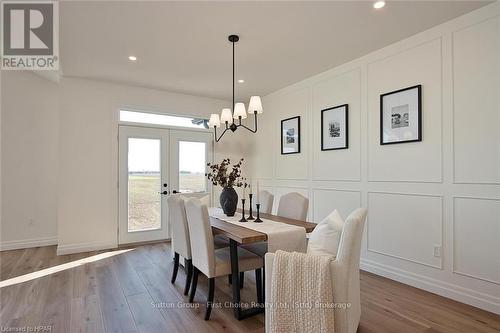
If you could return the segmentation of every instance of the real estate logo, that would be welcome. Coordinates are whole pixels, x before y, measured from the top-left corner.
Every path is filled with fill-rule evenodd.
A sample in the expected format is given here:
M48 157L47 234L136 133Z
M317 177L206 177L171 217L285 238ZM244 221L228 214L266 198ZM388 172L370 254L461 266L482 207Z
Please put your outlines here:
M58 30L59 26L58 3L55 1L2 1L1 8L2 29L1 34L2 38L0 59L1 69L8 70L59 70L59 59Z

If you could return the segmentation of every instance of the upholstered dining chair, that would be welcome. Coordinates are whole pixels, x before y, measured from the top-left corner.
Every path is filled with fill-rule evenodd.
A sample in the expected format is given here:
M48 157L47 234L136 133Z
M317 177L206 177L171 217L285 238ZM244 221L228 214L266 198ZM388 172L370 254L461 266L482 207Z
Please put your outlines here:
M367 209L359 208L349 215L343 225L336 257L330 264L331 278L333 286L333 301L337 304L350 304L348 308L336 307L334 311L334 318L335 332L352 333L356 332L359 324L361 312L359 266L362 237L367 213ZM265 255L266 279L265 277L266 300L272 303L271 294L271 280L273 272L273 267L274 253L269 253ZM266 332L270 327L268 312L270 307L266 307Z
M190 238L184 200L180 195L172 195L167 198L167 203L170 216L170 222L172 230L172 241L174 253L174 266L171 281L171 283L175 283L179 266L179 257L181 256L185 259L186 279L184 295L187 295L189 290L193 270L192 266Z
M213 236L209 219L208 209L206 205L202 205L200 201L196 199L190 199L185 202L189 229L191 238L191 243L193 270L193 278L189 301L193 302L197 287L198 275L200 271L208 278L209 288L205 320L209 320L213 302L215 286L215 277L226 276L231 273L230 252L229 248L214 249ZM238 259L240 272L255 270L257 282L257 296L258 300L262 300L262 283L260 280L261 269L263 266L263 259L255 254L238 247Z
M184 267L186 271L186 280L184 292L184 296L188 294L193 272L193 269L191 257L191 250L190 237L185 207L185 201L189 199L189 197L179 194L175 194L168 197L167 202L170 218L170 222L172 230L172 240L174 255L174 266L171 281L171 283L175 283L178 272L180 256L184 258ZM225 239L220 237L214 237L214 248L220 248L229 246L229 242ZM208 204L210 201L209 195L199 198L199 199L202 204Z
M305 197L299 193L295 192L291 192L284 195L280 197L277 213L278 216L299 220L305 220L307 216L309 203L309 199Z
M259 192L260 204L260 212L263 213L268 213L268 214L272 213L273 206L274 200L274 195L266 190L263 190ZM255 204L257 203L254 203L253 208L256 212L256 208Z

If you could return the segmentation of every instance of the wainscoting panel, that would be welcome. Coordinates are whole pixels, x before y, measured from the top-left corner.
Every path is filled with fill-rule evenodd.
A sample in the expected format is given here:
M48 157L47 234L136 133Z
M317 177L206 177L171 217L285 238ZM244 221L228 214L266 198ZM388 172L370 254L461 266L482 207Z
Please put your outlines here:
M275 122L275 130L274 141L278 143L276 147L276 156L275 175L277 179L291 179L304 180L309 177L308 162L309 145L308 128L309 123L308 118L308 111L310 108L310 89L306 88L287 93L279 98L277 102L273 101L271 110L266 110L266 112L270 112L276 115ZM300 148L301 152L297 154L293 154L281 155L281 120L293 117L300 116Z
M312 91L313 101L312 118L313 122L312 126L313 142L313 165L312 176L313 180L335 180L358 181L360 180L361 147L360 143L360 126L361 122L360 105L361 94L360 89L361 82L360 77L360 70L357 69L322 81L314 86ZM325 151L321 151L321 110L327 108L338 106L344 104L348 104L348 149Z
M434 246L442 246L442 200L441 196L395 193L368 192L368 251L390 256L420 264L437 268L442 268L441 258L434 256Z
M500 18L498 16L453 33L453 62L454 116L454 178L456 183L500 183L500 133L498 129L500 122L500 100L498 96L500 89L500 40L499 36L500 26Z
M405 51L368 64L368 173L369 181L435 182L442 182L442 115L441 37L412 48ZM419 84L422 85L422 142L407 143L386 145L380 145L380 95L386 93Z
M453 202L453 272L495 283L500 284L500 199L467 198L463 197L454 197Z
M357 191L335 190L313 189L313 194L312 198L313 206L313 214L314 222L318 223L334 210L337 209L341 216L346 219L348 215L361 206L361 192Z

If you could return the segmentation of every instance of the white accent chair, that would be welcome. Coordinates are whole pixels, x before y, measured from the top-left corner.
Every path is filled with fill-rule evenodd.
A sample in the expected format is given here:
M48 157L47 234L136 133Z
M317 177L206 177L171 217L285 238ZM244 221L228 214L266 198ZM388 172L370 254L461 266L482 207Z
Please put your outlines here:
M208 210L206 205L202 205L200 201L196 199L190 199L185 202L189 230L191 238L191 245L193 269L193 279L189 301L193 302L197 287L198 275L200 271L207 276L209 284L205 320L209 319L213 304L216 277L231 275L230 251L228 247L217 249L214 248L214 243L211 225L210 224ZM262 258L250 252L238 247L238 260L240 272L255 270L256 279L260 279L263 262ZM257 283L257 299L262 300L262 288L261 283Z
M334 303L340 303L351 304L348 309L336 308L334 314L335 328L335 332L342 333L355 333L359 324L361 313L359 268L361 244L365 221L367 213L367 209L359 208L349 215L344 223L339 246L336 258L330 265L331 275L334 293ZM265 261L266 279L265 277L266 300L271 301L271 280L273 272L273 264L274 254L270 253L265 255ZM269 330L268 314L266 312L266 331Z
M259 192L260 204L260 212L262 213L266 213L271 214L272 212L274 200L274 195L266 190L263 190ZM253 208L256 212L256 207L255 205L256 203L253 204Z
M278 207L277 214L278 216L305 221L307 216L308 211L309 199L305 197L299 193L295 192L291 192L281 196Z

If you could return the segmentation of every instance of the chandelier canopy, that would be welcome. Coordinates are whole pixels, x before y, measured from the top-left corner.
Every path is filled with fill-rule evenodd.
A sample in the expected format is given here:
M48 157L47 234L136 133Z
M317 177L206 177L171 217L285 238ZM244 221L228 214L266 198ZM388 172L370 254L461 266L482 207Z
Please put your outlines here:
M221 114L211 114L208 124L209 126L214 128L214 133L215 141L218 142L228 130L235 132L239 127L243 127L253 133L257 133L257 115L263 112L262 104L260 96L251 96L248 106L248 114L254 114L254 130L242 124L242 119L247 119L247 112L244 103L240 102L235 103L235 45L239 40L239 36L235 35L231 35L227 38L232 44L232 103L233 109L227 108L222 109ZM221 128L221 124L225 126L224 130L221 135L217 138L217 128ZM237 120L237 125L234 120Z

